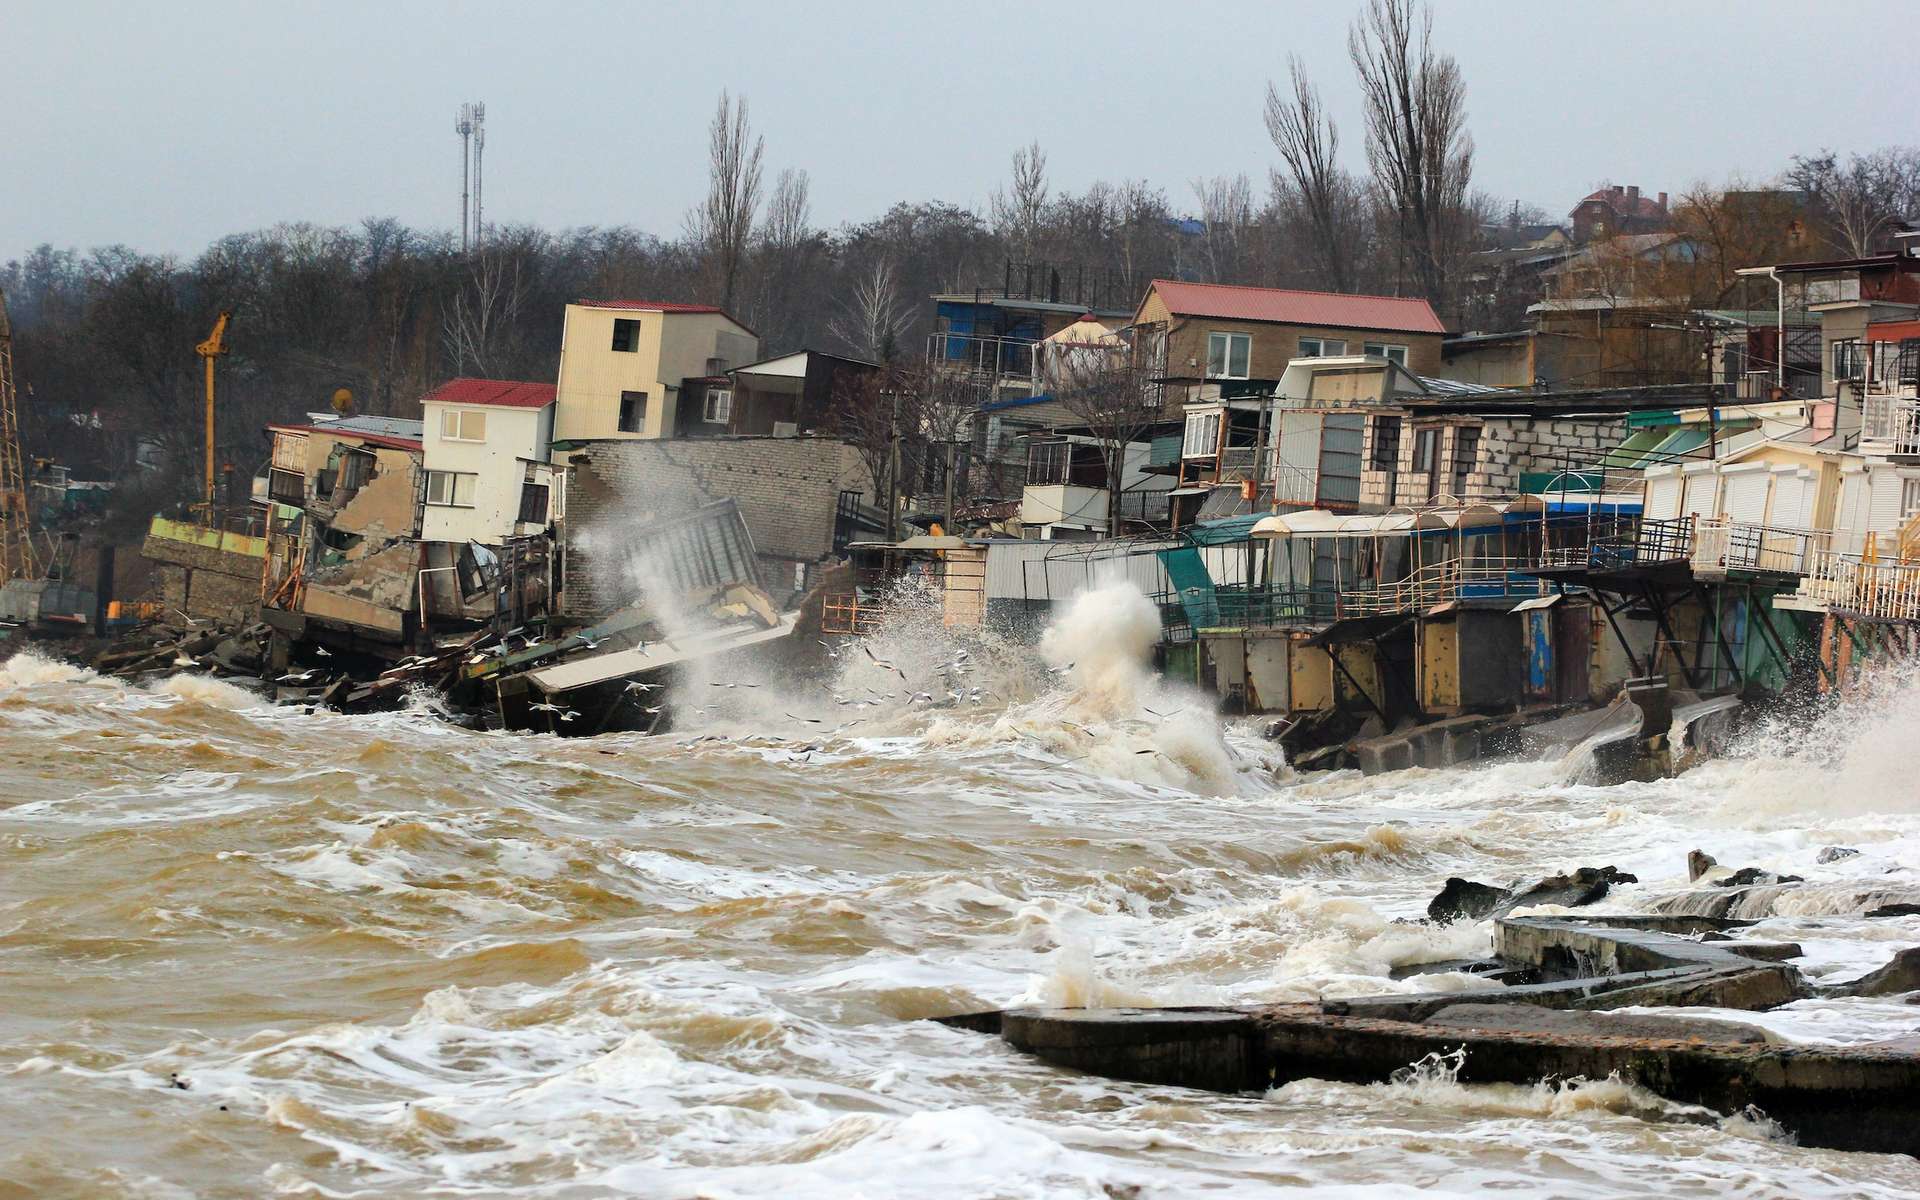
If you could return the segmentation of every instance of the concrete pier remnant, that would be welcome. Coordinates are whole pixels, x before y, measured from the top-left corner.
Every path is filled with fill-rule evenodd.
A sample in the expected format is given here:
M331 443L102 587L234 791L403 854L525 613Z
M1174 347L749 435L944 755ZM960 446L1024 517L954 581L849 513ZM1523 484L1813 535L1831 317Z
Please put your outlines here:
M1769 944L1695 941L1649 929L1612 927L1597 919L1509 918L1496 921L1495 951L1513 986L1482 992L1390 995L1315 1003L1209 1008L1025 1009L944 1018L948 1025L998 1035L1017 1048L1059 1065L1108 1077L1229 1092L1260 1090L1307 1078L1379 1083L1430 1054L1465 1051L1459 1081L1519 1083L1619 1074L1665 1097L1731 1114L1757 1109L1811 1146L1920 1155L1920 1042L1915 1039L1848 1047L1779 1045L1754 1026L1719 1020L1606 1012L1631 1006L1703 1006L1760 1011L1812 993L1794 968L1778 960L1795 948Z

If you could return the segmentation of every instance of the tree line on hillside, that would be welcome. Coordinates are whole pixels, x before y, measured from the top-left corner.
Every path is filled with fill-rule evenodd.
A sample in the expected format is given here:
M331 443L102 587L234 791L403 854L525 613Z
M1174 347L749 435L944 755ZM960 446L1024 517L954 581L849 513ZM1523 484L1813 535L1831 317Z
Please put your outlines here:
M804 168L766 172L764 141L753 132L747 100L722 94L711 125L707 193L676 236L662 236L623 226L549 230L527 225L489 226L466 253L452 235L377 217L347 229L296 223L224 237L188 261L114 245L84 253L43 246L0 270L14 326L23 433L30 454L57 459L92 477L145 480L125 502L130 512L190 491L200 443L198 343L221 309L235 314L220 372L220 455L245 480L269 450L261 426L323 408L337 388L350 389L361 412L416 417L421 394L455 374L550 380L556 371L564 303L585 297L721 303L759 333L766 355L806 346L888 362L918 360L932 320L931 294L1000 286L1008 263L1065 263L1100 276L1129 306L1154 277L1428 297L1454 328L1492 328L1519 320L1535 295L1498 295L1473 258L1546 215L1475 188L1465 82L1455 61L1434 46L1431 15L1420 0L1369 0L1350 31L1349 57L1364 99L1364 123L1357 136L1333 123L1305 66L1296 60L1265 98L1266 145L1250 146L1247 160L1270 163L1261 181L1245 170L1193 181L1183 190L1138 178L1060 189L1038 142L1013 153L1008 177L981 212L939 201L901 202L873 219L826 229L815 222ZM1896 219L1920 206L1920 151L1896 149L1795 157L1774 185L1806 196L1817 221L1799 258L1883 247ZM1735 183L1684 194L1675 215L1718 238L1705 293L1725 287L1733 269L1776 254L1755 231L1715 217L1726 196L1751 190ZM1348 168L1347 138L1360 146L1366 171Z

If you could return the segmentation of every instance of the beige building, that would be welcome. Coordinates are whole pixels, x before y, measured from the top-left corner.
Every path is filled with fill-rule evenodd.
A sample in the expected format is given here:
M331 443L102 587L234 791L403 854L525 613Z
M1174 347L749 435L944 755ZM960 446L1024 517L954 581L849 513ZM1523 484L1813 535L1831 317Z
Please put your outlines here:
M580 301L566 306L553 433L554 441L672 438L703 432L726 432L732 417L732 390L726 372L759 359L759 339L755 333L717 307L644 301Z
M1159 331L1154 352L1169 383L1188 385L1186 399L1196 399L1201 385L1218 384L1223 392L1266 395L1294 360L1362 355L1384 358L1420 377L1439 374L1444 327L1425 299L1338 294L1154 280L1136 312L1134 325Z

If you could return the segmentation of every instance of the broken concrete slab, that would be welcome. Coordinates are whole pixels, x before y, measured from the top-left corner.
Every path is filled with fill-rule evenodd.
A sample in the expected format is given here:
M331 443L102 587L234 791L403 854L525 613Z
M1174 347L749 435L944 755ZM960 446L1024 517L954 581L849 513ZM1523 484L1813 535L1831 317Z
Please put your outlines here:
M1618 1074L1673 1099L1735 1114L1755 1106L1810 1146L1920 1154L1920 1046L1900 1042L1854 1047L1774 1045L1762 1031L1735 1022L1586 1011L1638 1005L1699 1004L1764 1010L1804 993L1798 973L1786 965L1749 961L1730 949L1640 930L1607 928L1594 921L1511 917L1496 924L1496 949L1503 962L1531 966L1541 981L1463 999L1458 993L1375 997L1321 1003L1208 1009L1032 1009L952 1018L952 1026L997 1031L1013 1046L1060 1065L1120 1078L1230 1092L1262 1089L1309 1077L1363 1083L1390 1081L1431 1054L1457 1054L1459 1081L1519 1083Z

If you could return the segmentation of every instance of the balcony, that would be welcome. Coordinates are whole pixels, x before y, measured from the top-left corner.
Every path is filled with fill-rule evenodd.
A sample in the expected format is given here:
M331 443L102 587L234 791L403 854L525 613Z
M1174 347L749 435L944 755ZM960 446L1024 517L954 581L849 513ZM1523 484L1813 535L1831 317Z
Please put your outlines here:
M1862 426L1860 446L1861 453L1870 457L1899 457L1920 456L1920 397L1913 394L1899 395L1869 390L1862 400Z
M1815 559L1828 549L1830 536L1827 532L1769 527L1714 518L1701 518L1696 522L1689 554L1691 567L1696 579L1724 579L1732 571L1806 575Z
M1069 484L1030 484L1023 489L1020 516L1021 523L1029 525L1060 525L1090 529L1106 529L1108 524L1108 493L1106 488Z
M1780 606L1815 611L1825 611L1892 620L1920 621L1920 564L1897 562L1872 562L1823 550L1811 556L1806 575L1792 597L1782 597Z
M1001 336L980 336L936 331L928 336L927 362L963 372L996 384L1015 383L1034 388L1035 343L1032 339Z

